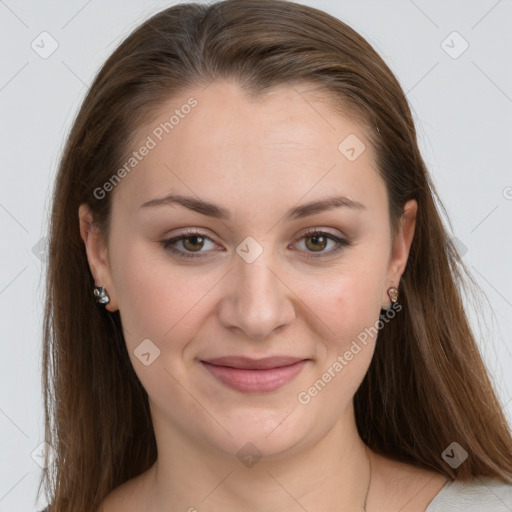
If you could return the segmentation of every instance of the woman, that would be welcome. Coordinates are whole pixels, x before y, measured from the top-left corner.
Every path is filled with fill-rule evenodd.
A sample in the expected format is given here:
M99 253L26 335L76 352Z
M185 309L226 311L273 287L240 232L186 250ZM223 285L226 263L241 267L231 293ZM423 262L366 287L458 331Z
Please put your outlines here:
M469 510L511 510L512 437L480 356L464 310L459 289L465 271L441 221L435 202L435 191L418 148L415 129L407 101L394 75L369 44L347 25L321 11L295 3L275 0L229 0L211 5L182 4L158 13L133 32L108 59L91 87L71 130L57 177L53 206L44 343L46 437L58 456L43 478L53 512L196 510L421 511L451 510L455 503Z

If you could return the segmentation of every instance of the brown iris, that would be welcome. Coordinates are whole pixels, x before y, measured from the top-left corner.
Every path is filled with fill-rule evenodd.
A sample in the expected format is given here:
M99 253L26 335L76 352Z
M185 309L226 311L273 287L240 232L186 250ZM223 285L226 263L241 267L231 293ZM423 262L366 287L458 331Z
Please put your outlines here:
M309 235L305 237L306 239L306 246L310 249L316 252L320 251L324 249L325 249L327 242L327 237L321 234L312 234L314 235ZM313 242L312 244L308 243L309 239ZM318 244L322 245L319 249Z
M204 237L203 237L199 235L191 235L184 238L182 240L183 245L187 251L188 250L189 250L193 252L197 252L203 247L204 243ZM192 242L189 247L188 243L189 241L193 241Z

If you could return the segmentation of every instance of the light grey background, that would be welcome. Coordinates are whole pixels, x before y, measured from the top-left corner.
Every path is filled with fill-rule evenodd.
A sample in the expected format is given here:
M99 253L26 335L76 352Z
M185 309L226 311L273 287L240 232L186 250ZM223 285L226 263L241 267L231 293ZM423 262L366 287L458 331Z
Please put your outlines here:
M0 156L0 255L0 316L1 320L0 393L0 512L40 510L46 503L35 504L35 494L41 469L31 456L43 437L40 375L43 274L38 243L46 233L51 190L60 153L69 127L94 75L119 42L148 16L176 2L131 0L88 0L52 1L0 0ZM479 334L480 345L508 417L512 421L512 166L512 0L477 0L392 0L312 0L302 2L327 11L351 25L372 43L397 76L407 94L416 119L422 151L452 221L464 259L488 297L493 311L471 311L472 319L477 328L477 318L486 318L489 326ZM44 59L31 47L32 43L41 52L51 50L52 38L59 44L55 52ZM39 36L44 30L52 36Z

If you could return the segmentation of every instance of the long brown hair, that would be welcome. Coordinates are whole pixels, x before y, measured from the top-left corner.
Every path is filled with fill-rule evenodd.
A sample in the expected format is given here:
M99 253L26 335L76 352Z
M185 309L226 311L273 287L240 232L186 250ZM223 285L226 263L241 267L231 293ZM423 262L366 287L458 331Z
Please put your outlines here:
M485 475L512 482L512 440L510 430L487 374L463 308L461 284L467 281L466 271L440 218L438 197L418 148L415 128L407 100L395 76L367 41L341 21L315 8L280 0L228 0L210 5L182 4L171 7L149 18L119 46L98 73L76 117L65 146L55 184L50 235L44 329L43 378L46 441L55 449L56 460L41 476L53 512L91 512L113 488L148 469L156 461L157 452L147 395L132 367L124 341L119 312L111 313L98 307L92 292L94 284L79 231L78 207L87 202L99 227L108 240L112 193L100 199L93 192L107 182L125 160L133 132L172 95L222 77L234 79L250 94L259 95L279 84L309 82L328 94L333 107L356 118L365 128L376 155L377 165L387 187L392 224L396 227L408 199L415 199L419 206L415 235L406 269L400 284L402 313L380 330L372 363L354 399L357 426L362 440L372 449L388 457L438 471L452 479L467 480ZM444 461L441 454L455 440L470 454L456 470Z

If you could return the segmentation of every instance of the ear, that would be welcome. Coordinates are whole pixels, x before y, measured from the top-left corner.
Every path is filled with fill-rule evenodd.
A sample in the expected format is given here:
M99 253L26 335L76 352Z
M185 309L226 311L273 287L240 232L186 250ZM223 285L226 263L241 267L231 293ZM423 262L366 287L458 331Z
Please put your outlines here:
M108 249L103 236L98 227L94 222L93 216L88 205L84 203L80 205L78 214L79 218L80 232L81 237L85 245L89 266L95 282L96 286L105 287L111 301L105 306L108 311L113 312L118 309L117 300L111 273L110 264L108 258Z
M389 297L386 290L390 287L399 288L399 283L406 266L415 230L417 211L418 206L416 200L409 200L404 206L404 212L399 222L398 232L393 242L390 259L388 267L385 290L383 290L383 304L387 304L383 308L388 307L390 303Z

